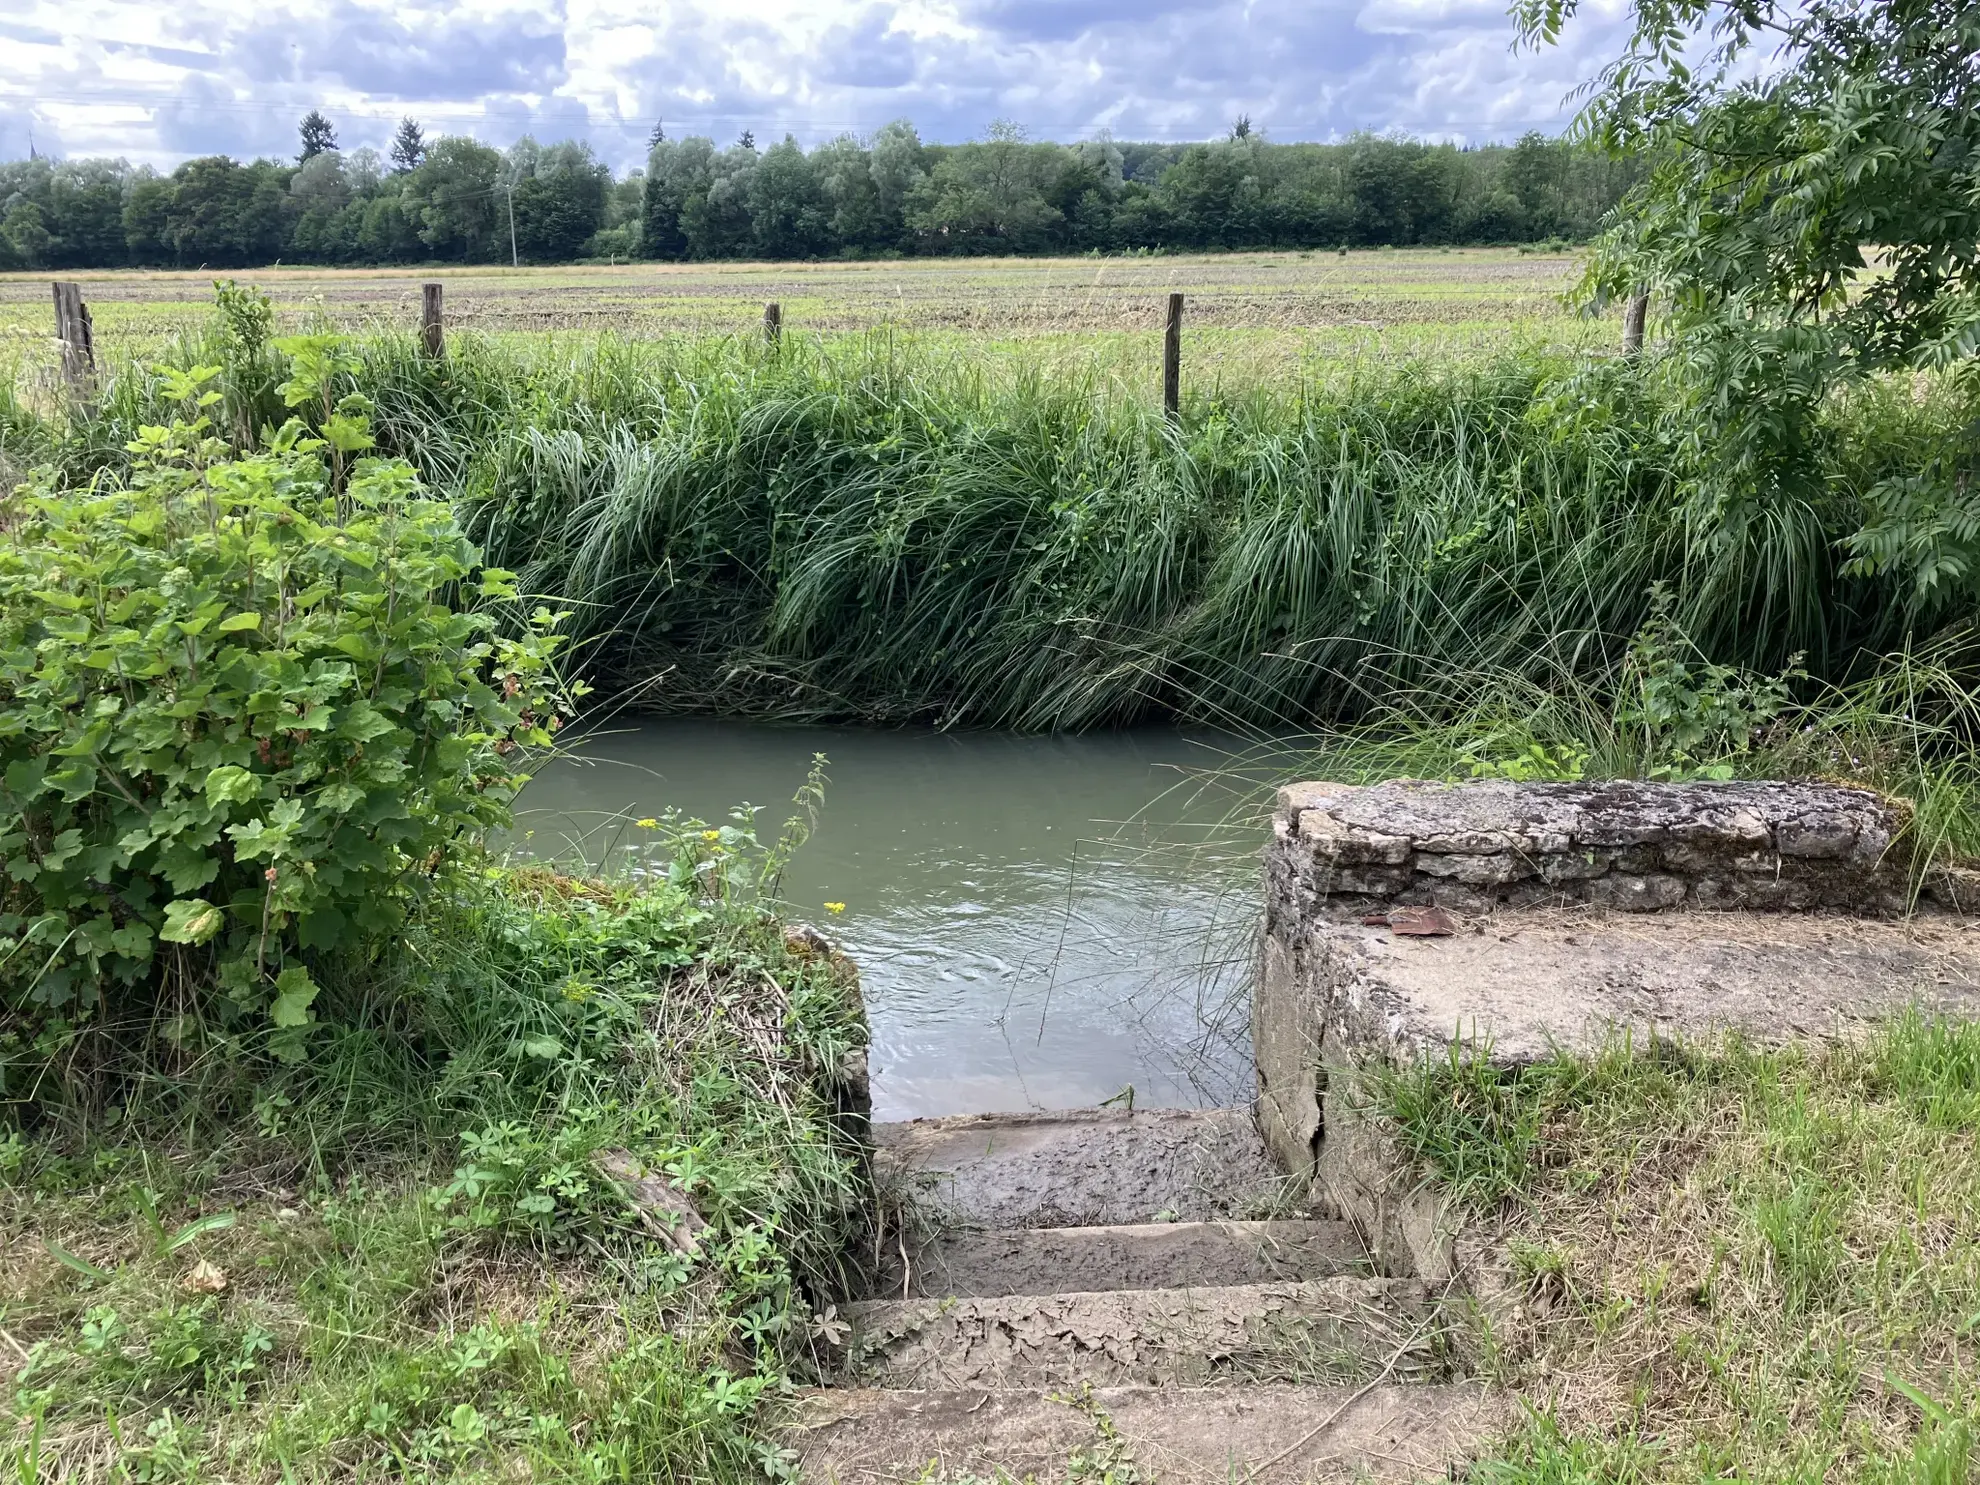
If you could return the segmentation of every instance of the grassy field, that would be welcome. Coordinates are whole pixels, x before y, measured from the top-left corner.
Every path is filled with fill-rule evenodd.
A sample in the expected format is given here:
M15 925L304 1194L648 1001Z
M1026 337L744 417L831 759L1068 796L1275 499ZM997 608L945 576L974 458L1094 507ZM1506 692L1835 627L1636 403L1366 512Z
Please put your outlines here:
M1574 257L1507 249L1453 249L1065 259L926 259L808 264L647 264L546 269L256 270L230 275L260 287L277 305L281 329L324 322L349 331L415 326L423 281L444 282L449 325L491 335L725 335L755 332L766 300L782 304L787 332L835 335L891 327L936 345L999 346L1023 359L1095 358L1154 375L1167 293L1188 294L1188 367L1199 376L1278 375L1312 358L1388 354L1444 355L1503 346L1507 339L1608 345L1615 328L1570 314L1558 298L1575 273ZM100 355L110 362L158 351L174 333L199 326L211 308L213 273L121 271L78 274L94 316ZM0 275L0 345L26 363L46 362L53 317L46 275Z

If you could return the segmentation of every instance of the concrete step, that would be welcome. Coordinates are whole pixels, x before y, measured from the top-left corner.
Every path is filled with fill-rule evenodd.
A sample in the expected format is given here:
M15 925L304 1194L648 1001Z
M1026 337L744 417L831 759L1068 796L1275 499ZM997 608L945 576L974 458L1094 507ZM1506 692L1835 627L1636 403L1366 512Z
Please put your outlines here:
M1196 1222L959 1232L933 1238L884 1264L872 1294L878 1298L990 1297L1084 1291L1195 1288L1313 1279L1368 1272L1364 1247L1352 1227L1343 1222L1282 1220Z
M784 1441L799 1452L801 1478L809 1485L901 1485L933 1478L1065 1480L1075 1452L1097 1462L1132 1465L1139 1479L1164 1485L1296 1485L1339 1480L1407 1481L1446 1477L1502 1426L1513 1410L1477 1384L1413 1386L1387 1383L1365 1388L1352 1385L1257 1385L1240 1388L1096 1388L1086 1397L1031 1390L825 1391L804 1398L784 1432Z
M869 1385L903 1388L1054 1387L1082 1384L1191 1385L1220 1379L1307 1380L1361 1377L1393 1364L1393 1374L1404 1378L1432 1371L1446 1351L1444 1331L1457 1317L1441 1314L1434 1292L1420 1281L1336 1276L1328 1279L1188 1289L1123 1290L951 1299L864 1300L845 1307L852 1331L848 1370Z
M875 1125L876 1177L897 1196L911 1193L923 1216L945 1226L996 1230L1130 1224L1153 1220L1196 1221L1267 1215L1287 1187L1269 1158L1249 1108L1201 1110L1096 1111L972 1115Z

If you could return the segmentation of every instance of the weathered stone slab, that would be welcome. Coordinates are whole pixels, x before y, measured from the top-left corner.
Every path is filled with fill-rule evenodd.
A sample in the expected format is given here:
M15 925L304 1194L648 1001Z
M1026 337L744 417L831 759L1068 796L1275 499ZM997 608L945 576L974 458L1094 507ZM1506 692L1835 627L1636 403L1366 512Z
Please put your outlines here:
M1584 784L1440 783L1397 781L1365 788L1307 783L1282 788L1268 860L1274 910L1301 918L1355 915L1369 899L1438 903L1466 910L1595 902L1631 912L1679 907L1903 912L1912 896L1908 862L1892 851L1906 823L1903 809L1868 791L1814 783Z
M978 1298L855 1301L843 1310L853 1329L852 1366L872 1386L919 1388L1142 1384L1195 1385L1240 1376L1260 1380L1295 1380L1330 1362L1350 1376L1387 1365L1401 1377L1433 1366L1454 1316L1442 1314L1434 1289L1412 1280L1337 1276L1321 1280L1183 1289L1123 1290Z
M1173 1485L1303 1485L1380 1482L1384 1485L1458 1477L1464 1460L1519 1414L1515 1405L1478 1384L1412 1385L1251 1385L1203 1389L1096 1387L1091 1404L1111 1423L1141 1478ZM1075 1479L1074 1456L1090 1459L1097 1443L1096 1424L1054 1389L947 1390L828 1389L798 1400L783 1434L799 1452L806 1485L917 1485L932 1478L1057 1481Z
M872 1292L874 1298L984 1297L1128 1289L1195 1288L1331 1277L1365 1271L1367 1252L1355 1231L1346 1223L1293 1219L1202 1222L1163 1222L1113 1226L1041 1228L941 1234L910 1249L910 1262L893 1255L885 1260Z
M1244 1216L1273 1202L1283 1187L1247 1108L1118 1112L1109 1110L969 1115L874 1125L876 1175L885 1183L907 1190L925 1215L944 1228L1008 1229L1113 1225L1153 1221L1201 1221Z

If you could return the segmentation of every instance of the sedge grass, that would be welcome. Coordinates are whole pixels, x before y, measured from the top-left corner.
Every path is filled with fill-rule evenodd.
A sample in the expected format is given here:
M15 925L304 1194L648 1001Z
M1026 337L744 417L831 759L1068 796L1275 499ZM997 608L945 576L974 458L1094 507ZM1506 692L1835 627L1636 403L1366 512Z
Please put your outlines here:
M1611 674L1660 585L1682 630L1714 661L1774 671L1797 652L1816 681L1850 683L1884 653L1933 635L1964 612L1958 597L1846 574L1839 541L1862 524L1865 489L1954 436L1965 416L1955 388L1883 384L1833 408L1823 431L1827 494L1732 523L1689 501L1678 430L1652 370L1525 347L1444 367L1407 359L1314 364L1287 381L1189 397L1179 424L1099 363L1070 368L985 359L889 331L825 342L790 334L777 350L740 337L651 342L599 337L532 352L463 334L436 363L406 337L367 337L359 381L388 447L413 459L495 561L572 616L591 679L654 706L784 718L1054 730L1165 720L1284 731L1354 720L1376 701L1471 671L1544 685ZM0 410L0 445L16 465L53 459L82 480L159 412L155 379L136 371L112 379L92 417L50 422L13 402ZM271 357L239 357L210 337L179 352L229 364L223 426L242 440L282 415Z

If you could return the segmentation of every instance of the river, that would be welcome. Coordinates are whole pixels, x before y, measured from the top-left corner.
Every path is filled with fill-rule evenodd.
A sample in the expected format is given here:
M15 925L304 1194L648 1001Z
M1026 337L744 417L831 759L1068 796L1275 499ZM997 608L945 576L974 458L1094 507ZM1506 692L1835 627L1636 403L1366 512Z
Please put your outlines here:
M538 776L519 801L518 824L532 853L598 862L642 836L631 822L673 808L719 825L737 803L760 804L759 833L774 838L815 752L827 755L829 781L817 832L795 857L782 886L789 916L818 924L859 963L873 1038L871 1059L876 1117L895 1119L972 1111L1083 1107L1132 1091L1140 1107L1221 1104L1250 1095L1247 989L1259 897L1256 862L1263 829L1252 821L1266 769L1227 739L1155 731L1049 737L774 726L701 719L658 719L602 727Z

